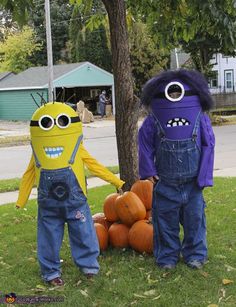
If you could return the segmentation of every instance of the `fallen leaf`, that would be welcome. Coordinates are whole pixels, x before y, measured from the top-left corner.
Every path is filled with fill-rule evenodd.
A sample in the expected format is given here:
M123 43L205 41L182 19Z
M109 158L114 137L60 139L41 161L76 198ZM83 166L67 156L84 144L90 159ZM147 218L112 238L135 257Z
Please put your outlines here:
M105 273L106 276L110 276L112 274L112 270L110 270Z
M158 280L151 279L150 274L147 276L147 280L149 284L153 284L158 282Z
M218 307L218 305L216 304L211 304L206 307Z
M146 296L142 295L140 295L135 293L133 294L135 297L142 298L148 298Z
M208 273L204 271L200 271L200 273L203 277L208 278L209 277L209 273Z
M156 291L157 290L152 289L152 290L145 291L144 294L144 295L149 296L155 295Z
M225 264L225 266L228 272L236 270L236 268L233 267L229 265Z
M152 300L157 300L162 296L160 295L158 296L153 298Z
M82 282L82 280L78 280L78 282L76 284L77 288Z
M225 279L223 279L222 282L225 286L226 285L230 284L234 282L233 280Z
M88 295L87 290L80 290L80 292L83 296L88 297Z

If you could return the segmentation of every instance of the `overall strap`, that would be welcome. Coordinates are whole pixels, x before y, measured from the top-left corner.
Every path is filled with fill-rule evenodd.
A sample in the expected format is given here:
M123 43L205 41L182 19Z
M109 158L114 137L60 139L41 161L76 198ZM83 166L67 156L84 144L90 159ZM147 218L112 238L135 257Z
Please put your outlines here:
M33 155L35 159L36 167L39 168L41 167L41 165L39 161L39 159L38 159L33 147L32 142L30 142L33 154Z
M158 135L161 139L165 137L165 132L163 128L162 127L160 122L154 114L155 113L151 113L155 120L158 130Z
M199 112L196 119L194 127L192 134L192 139L195 140L196 140L197 136L197 134L200 124L200 117L202 112L200 110Z
M80 135L78 139L72 154L70 160L68 162L69 164L73 164L74 162L75 157L78 150L80 144L83 138L83 135Z

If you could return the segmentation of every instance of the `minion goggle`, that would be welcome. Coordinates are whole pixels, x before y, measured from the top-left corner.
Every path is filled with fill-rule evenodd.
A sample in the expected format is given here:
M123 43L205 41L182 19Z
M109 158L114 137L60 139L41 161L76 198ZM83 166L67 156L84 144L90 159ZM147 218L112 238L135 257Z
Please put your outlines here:
M52 116L48 115L42 115L38 121L34 120L31 120L30 124L31 128L33 126L38 126L43 130L47 130L45 131L51 130L54 126L55 125L60 128L63 129L68 128L71 123L75 123L80 122L80 118L79 116L73 117L69 117L67 114L61 113L54 119Z
M193 91L189 90L185 90L183 85L179 82L175 81L174 82L170 82L165 88L165 89L164 93L158 93L155 97L157 98L166 99L172 102L177 102L183 99L183 97L188 96L193 96L197 94Z

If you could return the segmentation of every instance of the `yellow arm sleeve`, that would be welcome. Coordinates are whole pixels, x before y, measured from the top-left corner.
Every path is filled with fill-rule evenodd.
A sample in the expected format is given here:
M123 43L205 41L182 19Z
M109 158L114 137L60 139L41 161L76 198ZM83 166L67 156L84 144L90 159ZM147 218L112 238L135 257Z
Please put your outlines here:
M22 208L24 207L29 197L33 186L35 182L35 164L34 160L33 155L32 155L28 166L21 180L17 202L17 206L21 207Z
M122 187L125 182L121 180L107 169L106 167L101 164L89 154L82 144L81 143L79 151L81 158L88 169L96 176L114 185L118 189Z

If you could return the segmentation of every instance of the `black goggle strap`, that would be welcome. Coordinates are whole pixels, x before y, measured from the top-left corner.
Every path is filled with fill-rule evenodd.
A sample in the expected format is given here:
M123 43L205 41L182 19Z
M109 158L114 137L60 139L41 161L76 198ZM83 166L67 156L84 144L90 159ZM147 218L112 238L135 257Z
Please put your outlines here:
M154 98L168 99L165 95L165 93L159 93L155 95ZM184 97L185 96L193 96L197 95L194 91L188 90L190 91L185 91Z
M71 123L81 122L80 121L80 117L78 116L76 117L71 117L70 120L71 118ZM30 120L32 121L30 121L30 125L31 127L35 126L39 126L39 121ZM55 124L55 120L54 118L54 122Z

